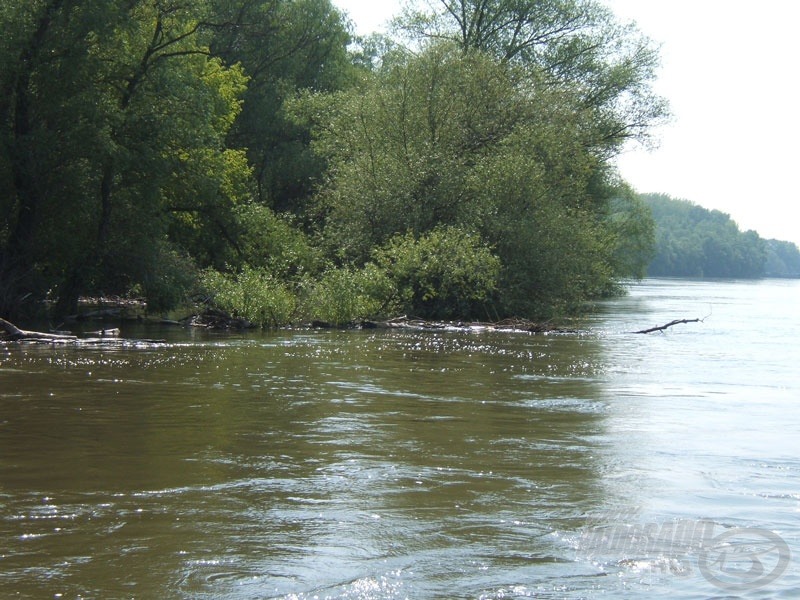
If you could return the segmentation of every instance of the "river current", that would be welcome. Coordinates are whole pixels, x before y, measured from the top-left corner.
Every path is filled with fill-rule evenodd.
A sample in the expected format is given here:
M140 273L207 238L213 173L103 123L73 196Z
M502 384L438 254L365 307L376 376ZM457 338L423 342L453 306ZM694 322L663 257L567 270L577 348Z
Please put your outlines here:
M632 285L627 296L602 303L575 333L550 335L480 331L285 331L238 335L179 330L123 329L124 337L166 337L168 342L86 346L37 344L0 344L0 598L392 599L397 598L796 598L800 593L800 281L696 281L651 279ZM701 319L647 335L630 333L677 319Z

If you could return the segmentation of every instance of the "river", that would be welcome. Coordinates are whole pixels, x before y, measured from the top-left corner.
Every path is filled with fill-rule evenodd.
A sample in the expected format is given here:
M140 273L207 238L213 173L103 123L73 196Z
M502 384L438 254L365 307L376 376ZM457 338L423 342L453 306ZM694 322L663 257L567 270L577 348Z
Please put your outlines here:
M0 345L0 598L374 599L411 598L795 598L800 592L800 409L800 281L695 281L651 279L632 285L627 296L602 303L575 334L415 331L285 331L242 335L124 329L124 336L168 336L167 344L128 344L115 347L32 344ZM702 319L645 336L629 332L678 319Z

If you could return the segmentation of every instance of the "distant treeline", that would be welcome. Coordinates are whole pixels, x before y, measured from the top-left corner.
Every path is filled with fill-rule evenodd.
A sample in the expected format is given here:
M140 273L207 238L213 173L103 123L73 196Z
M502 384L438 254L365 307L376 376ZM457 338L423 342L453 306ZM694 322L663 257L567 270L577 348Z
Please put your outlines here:
M762 277L800 277L800 251L794 243L776 240L765 240L753 231L742 232L729 215L716 210L710 210L685 200L675 199L663 194L645 194L640 197L650 207L656 227L656 240L655 255L648 268L648 276L755 278Z

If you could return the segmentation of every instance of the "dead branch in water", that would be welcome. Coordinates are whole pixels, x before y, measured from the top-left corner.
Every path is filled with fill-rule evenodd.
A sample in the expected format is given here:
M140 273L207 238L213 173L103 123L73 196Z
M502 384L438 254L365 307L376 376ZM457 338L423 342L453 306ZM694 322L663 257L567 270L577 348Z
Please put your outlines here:
M9 335L8 339L12 341L23 340L63 341L66 340L76 340L78 336L46 333L34 331L22 330L15 325L1 318L0 319L0 328Z
M164 339L128 339L120 337L121 333L118 328L87 332L88 337L80 337L65 333L52 333L24 330L0 317L0 342L16 342L20 341L41 342L58 342L84 344L108 344L119 345L142 344L156 344L165 343Z
M682 324L701 322L704 320L702 319L697 318L693 319L677 319L670 322L664 325L633 332L635 334L646 334L658 331L663 331L675 325Z

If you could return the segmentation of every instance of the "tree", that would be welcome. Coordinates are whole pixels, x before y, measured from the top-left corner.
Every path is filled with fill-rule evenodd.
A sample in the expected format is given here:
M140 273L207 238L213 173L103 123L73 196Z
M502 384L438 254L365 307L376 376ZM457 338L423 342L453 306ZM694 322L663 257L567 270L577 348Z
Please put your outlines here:
M507 61L516 59L526 62L545 62L547 56L556 55L559 50L574 43L574 39L595 29L599 20L605 20L609 14L596 3L558 0L435 0L413 4L397 22L400 28L416 38L443 39L455 42L465 51L472 49L482 51ZM574 48L573 53L578 54L579 48Z
M515 111L514 98L519 96L510 73L483 55L462 56L445 45L403 62L397 61L374 76L366 77L360 87L332 95L308 95L294 107L296 116L314 129L314 149L330 164L329 182L317 196L317 208L324 220L325 246L345 260L364 264L374 250L399 233L422 234L441 224L474 228L480 218L480 208L466 192L466 177L476 162L521 119L521 111Z
M402 59L396 55L358 88L333 95L309 95L295 105L295 114L310 123L315 136L314 147L330 164L329 179L317 196L326 247L343 262L359 265L368 261L374 248L383 246L398 233L418 238L442 226L473 233L499 257L502 265L495 309L503 313L539 316L576 309L584 299L609 291L616 275L628 275L632 266L613 254L621 247L615 236L626 234L626 227L608 225L608 204L619 184L607 160L611 148L594 110L585 107L580 87L541 85L542 74L534 68L445 42L431 45Z
M666 102L654 94L651 87L658 61L658 53L652 42L640 33L633 24L620 24L608 9L594 0L426 0L413 3L396 22L397 28L416 40L448 40L457 44L464 53L479 51L505 62L514 62L539 72L538 83L560 87L567 86L577 90L581 108L592 111L597 125L595 143L606 144L612 153L627 139L646 140L651 125L667 116Z
M767 260L765 266L765 276L770 277L790 277L795 278L800 277L800 250L797 245L791 242L771 239L766 241L767 247Z
M178 280L163 267L185 269L192 261L182 259L207 227L215 229L218 239L224 239L230 206L246 196L248 171L242 152L225 149L224 139L239 109L238 99L246 82L239 68L227 68L209 55L206 26L212 15L206 2L187 4L173 0L143 0L124 2L80 2L54 1L3 13L21 33L17 45L23 49L16 59L3 63L2 82L14 82L12 100L5 105L3 161L12 175L3 229L4 287L19 290L7 295L12 309L21 293L41 298L49 289L58 296L61 311L73 311L79 294L98 291L121 293L139 285L156 305L165 291L163 278Z
M729 215L716 210L709 210L685 200L673 199L666 195L650 194L642 197L650 207L656 224L656 242L655 255L647 273L653 276L723 277L763 277L767 256L767 244L753 231L741 232Z
M655 255L655 225L650 208L631 188L624 186L619 189L619 194L613 198L609 206L609 213L607 219L607 225L611 230L616 241L613 255L616 273L620 276L625 276L633 278L642 278L646 275L648 266Z
M484 318L489 314L487 308L494 298L500 273L500 261L477 235L452 227L437 227L424 235L417 237L410 233L392 238L386 245L375 251L375 263L393 286L394 294L392 301L400 312L426 318Z
M351 84L355 70L346 50L351 38L341 14L328 0L214 0L221 25L216 29L211 46L213 53L230 65L240 64L249 78L248 88L243 97L242 111L230 132L227 143L231 146L245 149L255 175L256 197L259 202L278 210L292 210L300 214L304 199L311 194L313 182L322 175L324 164L308 148L310 140L307 130L286 118L283 103L299 90L333 91Z
M51 49L53 34L64 0L52 0L48 2L33 2L13 6L9 3L3 5L0 14L0 25L6 33L0 46L0 106L2 110L2 141L0 161L0 174L3 186L2 213L3 221L0 230L0 289L0 310L10 315L15 305L29 294L26 290L35 280L34 268L36 263L34 231L42 214L45 195L42 183L50 171L44 152L35 142L37 137L44 137L47 133L38 121L36 111L38 94L34 83L41 68L50 67L63 58L63 53ZM42 77L40 81L46 85L51 79Z
M586 152L579 133L582 125L567 108L552 99L543 101L549 109L536 111L540 120L530 122L508 137L476 169L471 179L472 191L484 208L481 230L485 238L495 249L503 264L499 286L500 310L505 316L548 317L576 312L587 299L604 294L612 288L615 276L613 259L614 239L601 214L605 198L592 195L593 181L603 166L594 155Z
M57 298L59 312L72 312L80 294L142 293L155 310L177 303L202 271L224 298L269 324L306 310L308 298L324 298L335 321L370 312L402 294L406 305L430 315L471 315L487 310L538 316L575 309L586 298L612 290L615 278L637 271L635 253L647 242L646 214L625 194L609 160L629 138L645 139L648 126L663 115L663 105L648 88L656 57L649 43L589 0L488 0L440 1L442 10L408 15L404 24L429 40L410 50L387 40L363 40L359 55L348 55L349 30L329 0L38 0L22 3L0 0L0 151L0 310L9 315L22 299ZM350 289L348 302L335 303L338 287ZM247 304L257 297L272 308ZM255 294L264 285L277 293ZM637 245L622 241L635 233Z

